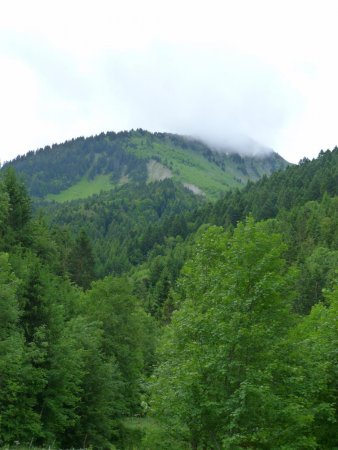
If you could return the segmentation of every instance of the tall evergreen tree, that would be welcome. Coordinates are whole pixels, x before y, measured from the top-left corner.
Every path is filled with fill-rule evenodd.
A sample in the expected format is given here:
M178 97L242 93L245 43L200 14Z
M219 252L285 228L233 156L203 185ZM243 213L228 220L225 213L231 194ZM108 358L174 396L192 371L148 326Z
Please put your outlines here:
M0 444L14 443L15 440L28 444L34 437L43 435L39 414L36 410L37 402L37 395L43 388L45 384L43 373L32 366L32 360L39 355L33 347L26 347L23 334L18 326L18 322L20 314L17 294L19 281L15 276L8 261L8 255L1 253L0 258L0 387Z
M5 171L3 177L4 185L9 198L9 213L8 222L13 231L17 233L19 237L23 237L21 234L31 217L31 201L29 196L23 183L19 181L12 167L8 167Z
M91 243L85 231L82 229L76 239L73 247L70 254L69 259L69 270L72 280L79 286L83 287L84 289L88 289L95 276L95 262Z

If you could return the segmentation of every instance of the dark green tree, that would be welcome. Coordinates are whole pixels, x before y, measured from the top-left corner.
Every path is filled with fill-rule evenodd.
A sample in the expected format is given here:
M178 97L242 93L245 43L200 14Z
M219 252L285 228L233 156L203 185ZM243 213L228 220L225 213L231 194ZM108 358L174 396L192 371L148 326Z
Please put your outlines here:
M9 167L5 171L3 175L3 181L9 200L8 223L10 227L13 231L16 239L22 240L25 236L24 231L31 217L31 200L27 193L25 186L18 179L13 168Z
M13 445L15 440L28 444L35 438L43 434L39 413L36 411L38 394L43 388L45 384L44 374L40 370L33 368L32 361L39 357L40 352L32 346L26 346L23 335L18 325L20 315L18 297L19 280L16 278L8 261L8 255L1 253L0 258L0 387L0 444Z
M4 248L6 236L8 232L8 228L9 206L9 197L5 187L1 181L0 186L0 244L1 248Z
M79 234L76 238L74 245L70 253L69 258L69 270L71 278L77 285L85 289L89 288L91 283L95 277L95 262L91 243L85 231L82 229Z
M21 315L20 320L22 328L24 331L26 341L30 342L34 341L35 334L42 328L48 328L51 320L50 300L46 294L47 284L48 283L45 269L42 266L38 258L33 255L31 255L25 259L26 268L21 287Z

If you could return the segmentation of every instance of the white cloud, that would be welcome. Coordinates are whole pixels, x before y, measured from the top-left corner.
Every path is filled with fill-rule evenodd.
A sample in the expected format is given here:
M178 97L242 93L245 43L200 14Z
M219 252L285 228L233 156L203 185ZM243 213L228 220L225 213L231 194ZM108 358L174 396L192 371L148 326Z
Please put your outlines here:
M338 68L335 60L337 3L333 1L270 1L266 0L210 1L141 1L69 1L13 0L5 4L0 19L0 118L2 125L0 158L4 160L38 147L81 135L88 135L114 129L144 128L199 135L218 142L237 135L247 135L275 149L294 163L304 156L314 157L321 148L332 148L338 141L335 119L338 96L337 82Z

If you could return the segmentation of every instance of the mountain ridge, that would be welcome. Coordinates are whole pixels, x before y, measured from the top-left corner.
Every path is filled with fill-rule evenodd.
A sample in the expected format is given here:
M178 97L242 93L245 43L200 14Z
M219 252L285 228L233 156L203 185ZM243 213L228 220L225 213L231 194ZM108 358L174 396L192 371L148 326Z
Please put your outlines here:
M219 194L231 189L244 186L248 180L254 181L277 170L283 169L290 164L275 152L260 156L241 155L237 153L223 152L209 146L200 140L190 137L167 133L151 133L141 129L128 131L103 133L87 138L81 137L33 151L4 164L4 168L10 165L24 178L31 196L63 201L75 198L85 198L102 190L109 190L126 183L150 182L164 178L172 178L183 185L190 186L193 191L210 199L217 199ZM79 194L74 193L74 185ZM66 190L73 188L71 192Z

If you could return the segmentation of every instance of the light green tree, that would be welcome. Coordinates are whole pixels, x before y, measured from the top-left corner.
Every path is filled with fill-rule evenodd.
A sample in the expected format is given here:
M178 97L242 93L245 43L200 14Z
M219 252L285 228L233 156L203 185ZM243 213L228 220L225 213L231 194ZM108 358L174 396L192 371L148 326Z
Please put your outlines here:
M141 307L139 302L132 293L132 287L126 278L119 278L107 277L102 280L93 283L92 289L87 292L84 309L90 320L97 320L102 324L103 334L102 338L103 352L107 359L114 357L122 377L123 387L122 393L124 399L125 411L134 412L140 401L139 396L143 370L151 356L154 344L150 339L153 332L153 322Z
M298 395L297 387L301 380L297 372L293 373L293 363L288 335L297 318L291 312L295 274L293 270L287 268L282 255L285 248L279 235L271 233L269 223L256 223L249 218L246 223L238 225L232 236L225 233L221 228L211 227L201 235L197 245L195 255L186 265L178 286L182 302L163 338L160 356L161 361L154 380L153 411L160 419L167 433L172 435L175 441L174 448L187 442L192 449L236 449L247 448L286 449L317 448L311 434L312 415L308 414L307 406Z

